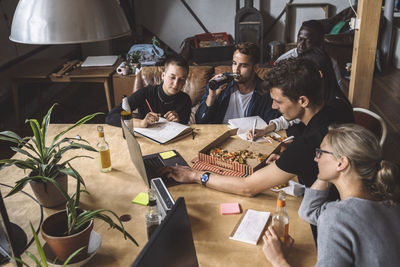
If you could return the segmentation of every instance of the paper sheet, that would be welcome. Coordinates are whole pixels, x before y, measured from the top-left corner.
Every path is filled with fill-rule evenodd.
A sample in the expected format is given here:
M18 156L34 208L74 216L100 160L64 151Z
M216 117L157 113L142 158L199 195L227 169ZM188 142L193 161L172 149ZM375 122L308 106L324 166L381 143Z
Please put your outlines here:
M228 127L232 128L238 128L238 130L237 134L241 139L246 140L247 140L246 135L249 130L252 130L254 123L255 120L257 120L256 127L256 129L261 129L266 128L267 124L261 117L257 116L253 116L249 117L233 119L228 120ZM266 138L258 138L259 139L253 141L257 142L265 142Z
M81 64L81 67L92 67L109 66L113 66L118 59L118 56L114 55L110 55L112 56L88 56L85 61Z
M246 212L235 232L229 237L230 239L256 245L259 239L270 216L270 212L263 212L249 209Z

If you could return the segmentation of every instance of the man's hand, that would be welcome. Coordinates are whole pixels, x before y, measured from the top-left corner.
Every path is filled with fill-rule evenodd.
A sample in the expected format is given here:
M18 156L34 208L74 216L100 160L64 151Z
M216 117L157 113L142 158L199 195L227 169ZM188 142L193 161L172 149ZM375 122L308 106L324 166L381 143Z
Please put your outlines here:
M216 96L220 94L221 92L227 88L227 84L224 84L221 86L216 90L207 89L209 90L209 92L208 96L206 100L206 105L209 107L213 105L215 101ZM223 74L217 74L211 79L210 80L210 81L223 76Z
M179 122L179 116L177 112L175 111L167 111L169 112L165 113L164 118L168 120L169 121L175 122Z
M279 154L272 154L267 158L266 163L266 165L268 165L274 162L281 157L280 156Z
M166 176L175 180L178 182L185 183L196 182L200 182L200 180L201 172L194 170L191 168L187 166L182 166L178 165L176 166L171 166L163 167L160 172L161 176Z
M290 236L285 244L282 244L274 229L272 225L268 227L268 228L263 236L264 243L263 247L263 251L268 261L270 261L273 266L290 266L286 260L285 256L289 251L293 245L294 241Z
M144 119L140 121L140 127L145 128L152 124L157 123L159 119L161 115L161 114L150 112L148 113L147 113Z

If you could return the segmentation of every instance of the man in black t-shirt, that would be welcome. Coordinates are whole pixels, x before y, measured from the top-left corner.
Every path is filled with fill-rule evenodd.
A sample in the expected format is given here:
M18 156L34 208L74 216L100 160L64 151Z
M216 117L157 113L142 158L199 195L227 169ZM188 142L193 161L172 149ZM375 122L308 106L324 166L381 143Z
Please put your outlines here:
M164 67L164 71L162 74L163 83L159 85L150 85L140 89L129 96L128 100L131 110L138 109L138 113L139 118L134 118L133 121L134 127L140 127L145 128L158 121L160 116L162 116L169 121L180 122L178 123L187 124L189 120L191 111L191 100L188 94L181 91L185 84L189 71L189 67L183 58L179 57L169 57L166 61ZM106 117L106 123L115 126L121 126L120 121L120 112L123 110L121 104L112 109Z
M231 177L208 173L181 166L164 168L164 172L170 177L180 182L195 182L217 190L247 196L253 196L269 188L286 183L297 174L301 183L310 186L317 178L318 169L314 159L315 150L320 144L327 131L330 124L350 123L354 121L352 110L345 102L337 98L325 105L321 92L322 81L319 71L312 61L302 58L283 60L275 65L266 75L266 79L273 103L272 107L281 112L285 119L289 121L299 117L301 124L293 126L286 131L295 137L293 143L279 156L273 155L267 160L269 164L244 179L240 177Z

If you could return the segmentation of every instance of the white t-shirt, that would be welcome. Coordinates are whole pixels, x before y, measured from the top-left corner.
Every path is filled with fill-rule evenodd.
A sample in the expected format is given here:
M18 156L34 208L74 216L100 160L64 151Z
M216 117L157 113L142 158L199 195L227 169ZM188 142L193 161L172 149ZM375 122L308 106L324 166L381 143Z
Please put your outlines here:
M254 92L253 90L252 92L245 94L241 94L239 90L236 90L235 92L231 94L228 107L225 114L223 121L224 124L227 124L229 119L240 118L246 117L245 116L245 114L247 110L252 96Z

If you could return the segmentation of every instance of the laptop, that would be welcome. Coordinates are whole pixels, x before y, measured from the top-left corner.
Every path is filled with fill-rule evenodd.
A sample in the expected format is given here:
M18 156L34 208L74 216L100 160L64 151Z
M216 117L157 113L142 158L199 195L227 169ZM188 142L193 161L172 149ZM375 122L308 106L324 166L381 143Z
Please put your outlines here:
M175 166L176 164L184 166L189 166L180 154L175 150L157 153L143 156L141 150L140 145L136 139L132 131L129 130L124 122L121 121L121 124L126 140L130 156L133 163L142 178L149 188L151 179L160 177L158 172L161 167L168 166ZM180 184L174 180L166 177L161 177L164 183L167 187L175 185ZM167 157L162 158L162 155L166 155Z

